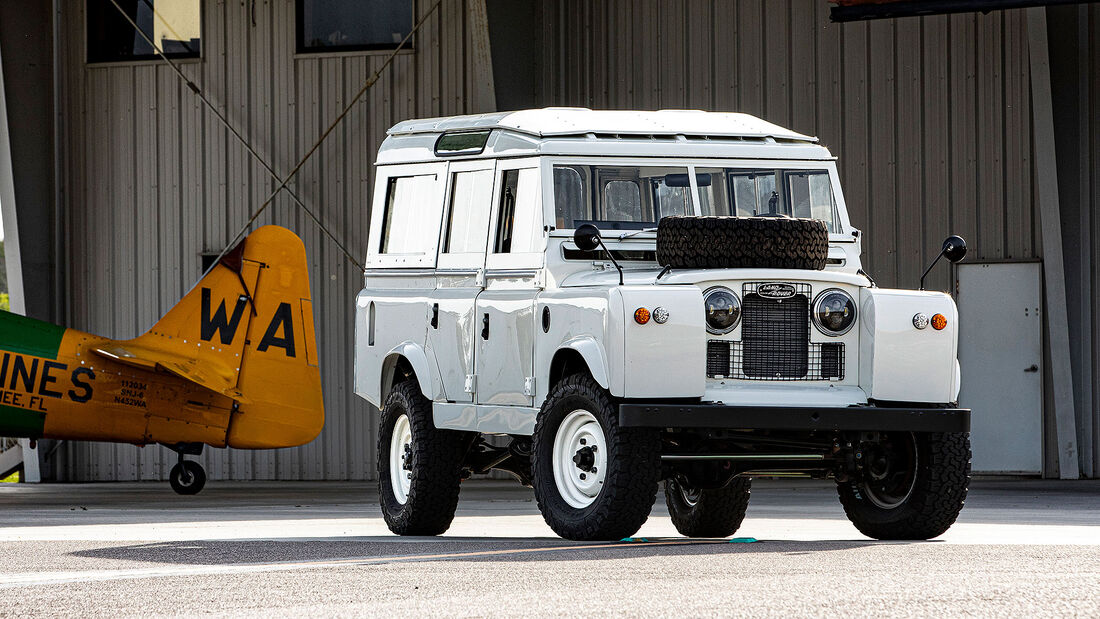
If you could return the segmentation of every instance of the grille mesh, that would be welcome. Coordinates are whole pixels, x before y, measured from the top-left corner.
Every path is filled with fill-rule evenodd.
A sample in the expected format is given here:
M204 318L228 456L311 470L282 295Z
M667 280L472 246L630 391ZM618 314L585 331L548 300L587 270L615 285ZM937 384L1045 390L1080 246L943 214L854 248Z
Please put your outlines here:
M808 373L809 315L809 302L806 294L798 294L786 299L770 299L753 292L744 296L742 320L742 371L748 378L776 380L803 378Z
M778 373L766 375L759 371L755 376L744 371L744 347L742 342L718 340L708 340L706 366L707 376L711 378L723 378L774 381L801 381L820 380L837 381L845 379L844 350L844 343L809 343L807 349L806 372L798 376L784 376Z
M769 298L757 292L763 282L750 282L742 286L742 312L741 341L708 340L706 367L708 377L777 381L816 380L844 380L844 345L838 342L810 343L810 300L812 293L810 284L796 283L787 285L794 291L794 295L783 299Z

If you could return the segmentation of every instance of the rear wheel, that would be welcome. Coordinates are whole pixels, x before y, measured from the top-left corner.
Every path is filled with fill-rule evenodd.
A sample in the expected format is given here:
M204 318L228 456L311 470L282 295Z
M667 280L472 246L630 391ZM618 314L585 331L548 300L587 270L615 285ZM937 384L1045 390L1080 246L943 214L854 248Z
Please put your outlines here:
M577 540L617 540L634 534L647 519L655 500L660 470L658 433L649 428L619 428L617 410L604 390L587 375L577 374L564 379L556 385L538 415L533 440L533 470L535 497L546 523L561 537Z
M964 504L970 478L971 453L969 435L965 433L899 433L883 433L877 442L862 444L859 455L862 462L859 474L852 479L838 484L838 493L847 516L860 531L870 537L883 540L928 539L941 535L954 523Z
M416 381L408 380L394 387L387 398L383 409L378 444L378 467L379 495L383 516L390 530L398 535L439 535L449 528L457 507L462 470L462 462L470 443L469 433L434 428L431 404L421 393Z
M666 504L674 525L681 534L688 537L729 537L737 531L744 519L750 496L751 479L747 477L736 477L723 487L716 489L694 489L683 485L680 481L671 479L667 481L665 486Z

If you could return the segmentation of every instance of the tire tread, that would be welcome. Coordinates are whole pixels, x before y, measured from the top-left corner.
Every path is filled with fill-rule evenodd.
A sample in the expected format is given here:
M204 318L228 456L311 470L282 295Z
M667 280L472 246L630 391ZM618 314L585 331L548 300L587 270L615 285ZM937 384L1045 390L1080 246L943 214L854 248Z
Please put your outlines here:
M971 453L969 433L929 433L918 436L918 450L927 460L919 465L917 484L909 500L904 504L888 511L876 508L863 498L855 481L838 484L838 493L847 516L860 532L875 539L892 540L920 540L933 538L945 533L956 520L964 505L971 476Z
M647 519L655 501L660 474L658 433L647 428L623 428L618 425L618 414L606 392L587 374L575 374L560 380L544 403L537 418L532 447L534 487L537 504L547 524L561 537L576 540L619 540L634 534ZM596 501L582 510L573 509L561 499L555 484L552 470L547 466L545 471L539 464L543 451L549 462L555 436L548 424L553 424L553 430L558 429L551 416L566 398L578 397L588 399L600 410L592 411L603 427L608 447L608 475Z
M829 242L827 225L821 220L796 218L698 216L671 216L662 218L658 224L656 250L658 263L673 268L773 268L823 270L827 264Z
M384 520L391 531L399 535L413 535L432 536L444 533L453 521L459 497L463 457L470 444L469 433L435 428L432 415L431 402L421 394L417 382L408 379L394 387L387 398L382 416L382 426L377 443L379 493ZM392 498L389 479L389 450L393 424L403 411L408 416L413 435L413 479L406 502L402 505Z

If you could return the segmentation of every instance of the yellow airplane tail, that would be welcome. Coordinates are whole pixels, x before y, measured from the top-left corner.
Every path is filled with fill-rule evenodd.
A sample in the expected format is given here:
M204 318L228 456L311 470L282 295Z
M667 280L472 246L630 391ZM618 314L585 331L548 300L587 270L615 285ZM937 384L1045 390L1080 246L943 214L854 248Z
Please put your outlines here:
M224 257L189 293L143 336L96 351L129 365L170 372L234 400L226 444L236 448L274 448L301 445L313 440L323 428L324 413L306 256L303 243L292 231L276 226L263 226L252 233Z

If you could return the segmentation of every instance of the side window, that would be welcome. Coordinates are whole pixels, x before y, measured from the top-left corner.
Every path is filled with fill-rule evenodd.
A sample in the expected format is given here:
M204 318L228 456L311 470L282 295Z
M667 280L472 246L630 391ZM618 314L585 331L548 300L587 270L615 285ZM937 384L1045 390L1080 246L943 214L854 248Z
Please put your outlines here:
M493 173L491 169L474 171L456 172L452 176L451 200L442 253L480 253L485 252L491 204Z
M494 253L511 253L518 184L519 170L508 170L504 173L499 204L499 213L496 240L494 244Z
M382 220L379 250L381 254L423 254L433 252L435 237L424 229L424 215L430 211L430 204L434 197L435 174L390 178L388 182L385 206ZM438 234L438 226L434 229Z
M537 241L541 238L541 203L539 199L538 168L508 170L504 171L498 205L498 223L493 250L496 254L519 253L529 253L541 251Z
M556 228L561 229L569 229L574 227L574 220L592 219L587 214L585 194L585 183L578 168L565 166L555 166L553 170L554 194Z

